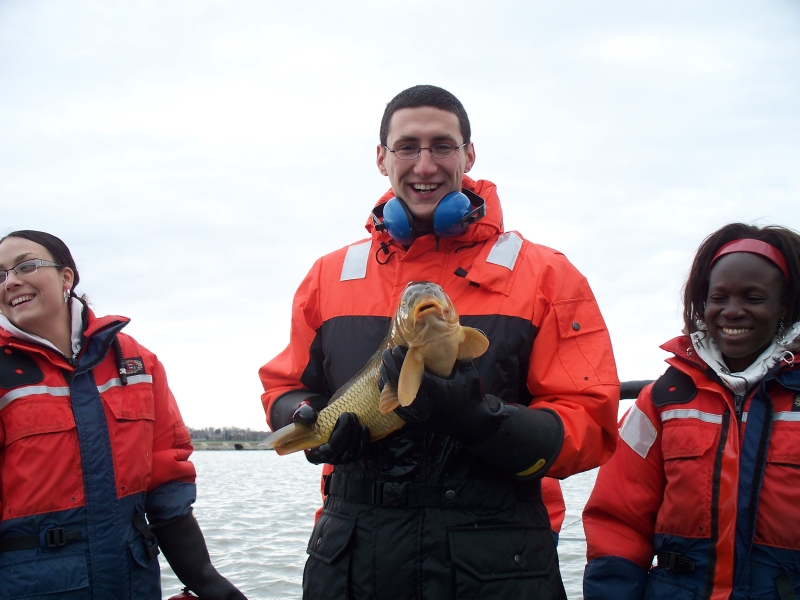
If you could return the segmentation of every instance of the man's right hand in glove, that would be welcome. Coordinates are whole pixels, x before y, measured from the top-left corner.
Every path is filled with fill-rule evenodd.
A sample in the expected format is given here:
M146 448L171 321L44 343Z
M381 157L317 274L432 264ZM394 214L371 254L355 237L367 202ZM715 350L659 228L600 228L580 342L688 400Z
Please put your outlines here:
M357 460L363 456L369 444L370 436L368 428L360 423L355 413L342 413L339 418L327 443L305 451L307 460L314 464L343 464ZM318 395L314 395L307 391L299 390L284 395L277 399L271 409L271 421L274 430L293 422L301 423L313 427L321 410L327 406L328 398Z

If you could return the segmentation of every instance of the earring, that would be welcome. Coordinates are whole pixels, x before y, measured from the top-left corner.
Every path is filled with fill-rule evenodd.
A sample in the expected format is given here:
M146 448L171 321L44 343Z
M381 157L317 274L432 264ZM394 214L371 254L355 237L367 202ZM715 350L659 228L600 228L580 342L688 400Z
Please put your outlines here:
M784 321L782 318L779 323L779 325L777 333L777 338L779 341L783 341L785 334Z
M64 296L64 302L67 303L69 302L70 295L70 291L65 289L63 294Z

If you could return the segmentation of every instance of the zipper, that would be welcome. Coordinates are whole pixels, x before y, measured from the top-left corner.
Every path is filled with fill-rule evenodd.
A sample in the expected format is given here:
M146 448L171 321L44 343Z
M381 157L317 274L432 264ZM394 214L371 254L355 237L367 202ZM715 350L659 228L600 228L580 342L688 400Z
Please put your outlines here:
M734 400L735 412L737 420L737 423L741 424L742 410L743 404L747 394L733 394Z

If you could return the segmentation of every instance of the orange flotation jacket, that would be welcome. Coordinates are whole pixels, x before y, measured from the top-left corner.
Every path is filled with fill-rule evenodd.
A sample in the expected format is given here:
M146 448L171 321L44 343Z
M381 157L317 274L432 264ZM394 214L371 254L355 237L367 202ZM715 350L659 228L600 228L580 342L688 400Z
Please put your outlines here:
M0 484L0 598L55 597L66 600L74 598L161 599L156 540L146 525L166 522L189 513L195 497L195 469L188 459L193 447L169 387L163 367L154 355L120 330L129 322L125 317L97 317L85 307L82 346L77 358L69 359L53 348L0 327ZM81 304L74 299L73 311Z
M593 468L608 459L614 450L619 387L609 336L588 282L560 252L526 241L518 232L503 230L501 207L494 183L463 178L462 187L484 199L488 213L456 238L438 239L432 234L420 236L406 249L368 223L369 237L318 259L298 288L293 303L291 337L288 347L259 370L265 392L261 398L269 419L271 404L284 394L305 390L328 397L357 373L378 348L388 330L401 293L408 281L436 281L453 300L463 324L482 330L491 341L488 352L474 361L486 392L508 402L556 411L564 426L563 446L547 475L558 478ZM488 466L448 436L404 428L372 444L362 460L324 470L325 508L315 526L305 580L307 597L383 597L374 583L380 581L386 597L449 598L457 595L453 586L468 598L473 585L484 595L535 594L542 582L558 578L557 560L539 480L521 482ZM527 549L525 555L508 554L507 542ZM378 201L379 206L393 196L391 190Z
M716 600L753 598L783 600L800 592L800 484L800 366L782 360L750 392L737 398L696 354L688 337L681 336L661 347L675 355L667 361L671 366L661 378L644 389L621 423L619 448L611 460L600 469L594 489L584 511L588 563L584 580L584 598L654 599L703 598Z

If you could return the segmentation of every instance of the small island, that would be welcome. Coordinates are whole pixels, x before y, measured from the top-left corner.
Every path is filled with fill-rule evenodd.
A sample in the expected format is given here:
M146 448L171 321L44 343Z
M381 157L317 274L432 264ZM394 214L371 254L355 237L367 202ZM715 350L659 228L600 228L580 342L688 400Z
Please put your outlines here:
M194 450L213 450L220 451L243 450L272 450L268 448L257 446L271 433L268 431L257 431L235 427L225 427L221 428L207 427L198 429L189 427Z

